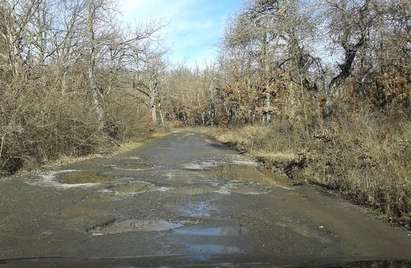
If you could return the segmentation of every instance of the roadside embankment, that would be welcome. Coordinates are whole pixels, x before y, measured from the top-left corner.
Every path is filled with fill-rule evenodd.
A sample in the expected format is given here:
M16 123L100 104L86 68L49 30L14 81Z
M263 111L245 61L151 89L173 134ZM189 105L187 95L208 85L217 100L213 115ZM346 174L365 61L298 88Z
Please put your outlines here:
M411 149L408 141L411 131L411 124L404 124L394 129L378 127L379 133L371 126L362 126L360 122L356 122L357 128L337 126L320 129L308 133L285 123L275 123L271 126L248 126L236 128L198 128L201 132L206 133L242 152L250 154L278 175L287 176L294 184L307 183L316 184L339 193L356 204L367 206L385 217L388 221L400 224L409 229L411 225L411 169Z

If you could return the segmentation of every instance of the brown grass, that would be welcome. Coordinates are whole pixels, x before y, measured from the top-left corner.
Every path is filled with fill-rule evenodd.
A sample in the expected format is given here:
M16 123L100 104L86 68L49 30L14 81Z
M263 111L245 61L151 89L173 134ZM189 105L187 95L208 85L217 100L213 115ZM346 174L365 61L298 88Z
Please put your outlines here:
M409 228L411 227L411 148L410 144L411 130L411 123L403 120L398 123L391 120L375 121L366 117L358 116L347 121L342 121L329 126L310 131L282 122L276 122L271 126L249 126L230 129L216 128L205 131L225 143L231 144L241 151L245 151L269 165L286 173L290 178L303 182L317 184L340 193L348 199L358 204L369 206L385 215L390 221L400 223Z

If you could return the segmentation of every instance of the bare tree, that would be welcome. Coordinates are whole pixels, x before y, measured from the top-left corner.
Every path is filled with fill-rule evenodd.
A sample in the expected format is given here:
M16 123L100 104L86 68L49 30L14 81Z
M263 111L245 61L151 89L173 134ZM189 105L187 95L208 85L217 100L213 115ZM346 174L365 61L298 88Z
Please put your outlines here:
M135 80L133 80L133 88L147 97L147 106L150 108L153 125L158 125L158 120L157 115L159 111L161 118L163 122L163 117L161 109L159 110L161 106L160 91L162 87L162 77L164 74L165 68L166 66L162 58L162 52L157 52L157 53L147 50L141 55L144 61L144 65L142 69L138 72L137 72Z
M7 59L9 67L13 76L18 76L21 71L21 67L27 59L24 50L27 39L25 38L28 33L28 28L29 24L42 3L42 0L26 0L22 1L16 0L0 0L0 8L2 12L2 20L0 24L0 30L1 38L5 44L6 50L5 52L0 52L1 57Z

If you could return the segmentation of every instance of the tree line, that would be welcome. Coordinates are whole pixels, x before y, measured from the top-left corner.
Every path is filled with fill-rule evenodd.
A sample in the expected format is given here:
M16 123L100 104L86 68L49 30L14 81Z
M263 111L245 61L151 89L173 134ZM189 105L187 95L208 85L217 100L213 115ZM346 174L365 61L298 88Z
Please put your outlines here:
M162 27L152 22L140 27L131 28L118 22L119 14L114 1L108 0L0 0L0 170L12 172L27 164L42 163L63 154L71 155L87 154L96 151L103 144L116 144L123 138L139 135L147 126L146 112L156 106L156 78L153 74L154 67L156 75L163 53L156 34Z
M177 70L168 75L173 93L182 91L169 112L169 118L183 120L186 124L225 125L264 122L272 122L274 118L285 118L292 121L300 121L305 124L317 122L330 120L339 115L339 109L368 109L371 114L377 112L381 114L396 113L409 119L410 111L410 5L407 1L365 0L318 0L312 1L290 0L254 0L248 2L244 9L228 23L224 40L220 50L220 57L217 64L201 71ZM190 88L195 77L200 83L190 94L195 95L190 98L182 88ZM177 86L174 81L177 77L184 77Z

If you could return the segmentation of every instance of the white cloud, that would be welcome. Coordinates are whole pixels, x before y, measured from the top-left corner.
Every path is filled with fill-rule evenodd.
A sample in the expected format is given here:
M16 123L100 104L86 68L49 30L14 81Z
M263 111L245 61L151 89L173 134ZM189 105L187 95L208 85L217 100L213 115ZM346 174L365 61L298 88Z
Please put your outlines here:
M119 5L121 14L121 20L127 24L140 25L152 22L160 23L166 26L161 30L160 34L164 41L165 47L170 50L169 57L173 63L185 63L189 65L199 64L205 60L209 61L216 58L216 47L223 34L225 18L221 17L222 9L218 1L202 0L119 0Z

